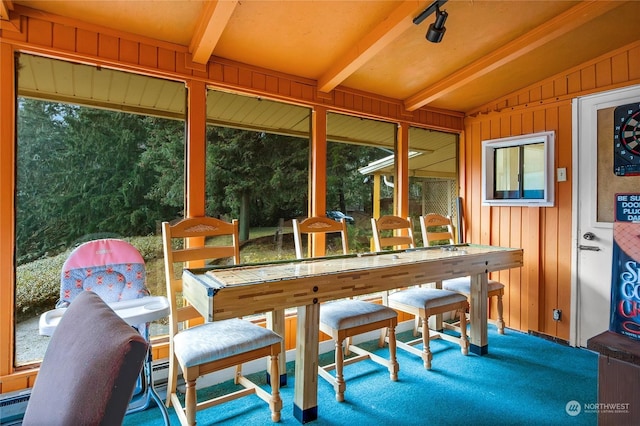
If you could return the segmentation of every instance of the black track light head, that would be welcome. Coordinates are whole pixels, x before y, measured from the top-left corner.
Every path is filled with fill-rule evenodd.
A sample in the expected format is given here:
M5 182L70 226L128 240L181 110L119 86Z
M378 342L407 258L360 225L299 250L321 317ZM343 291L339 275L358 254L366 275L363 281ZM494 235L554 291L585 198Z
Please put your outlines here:
M448 14L446 11L440 11L439 7L437 7L436 12L436 19L434 23L430 24L426 37L427 40L433 43L437 43L441 42L446 31L445 24Z

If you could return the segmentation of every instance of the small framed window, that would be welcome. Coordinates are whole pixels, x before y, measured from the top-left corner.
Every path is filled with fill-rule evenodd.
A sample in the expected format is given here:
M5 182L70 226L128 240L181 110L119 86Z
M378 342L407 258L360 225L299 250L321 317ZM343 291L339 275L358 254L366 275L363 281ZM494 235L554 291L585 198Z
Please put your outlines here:
M482 205L511 206L554 206L554 178L554 132L550 131L514 137L489 140L482 141Z

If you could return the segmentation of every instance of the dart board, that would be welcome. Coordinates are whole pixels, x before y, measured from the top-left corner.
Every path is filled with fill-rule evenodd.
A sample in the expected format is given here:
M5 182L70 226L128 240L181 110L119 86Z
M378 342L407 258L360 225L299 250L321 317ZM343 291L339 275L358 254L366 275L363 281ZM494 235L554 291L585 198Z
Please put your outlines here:
M614 173L618 176L629 176L640 175L640 102L617 106L614 111Z

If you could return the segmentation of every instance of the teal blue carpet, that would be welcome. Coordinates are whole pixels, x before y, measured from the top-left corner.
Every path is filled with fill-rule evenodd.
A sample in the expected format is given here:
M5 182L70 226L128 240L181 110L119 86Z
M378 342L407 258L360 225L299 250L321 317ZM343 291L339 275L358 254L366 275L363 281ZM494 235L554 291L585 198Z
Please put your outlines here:
M345 367L347 389L344 403L336 403L333 388L325 381L318 377L318 419L307 424L314 425L350 425L354 426L399 424L410 425L597 425L597 413L585 409L585 404L597 403L597 355L587 350L569 347L540 338L511 330L500 336L490 324L489 329L489 354L484 356L462 355L458 346L450 342L438 340L432 342L433 368L429 371L425 370L420 359L398 349L398 359L400 366L399 381L391 382L385 368L367 360ZM198 425L272 425L267 405L255 396L249 396L197 413ZM280 390L283 403L281 424L292 425L300 424L293 416L294 365L288 363L288 385ZM125 425L162 425L160 411L153 405L149 410L125 416ZM200 398L222 390L227 391L235 387L231 381L198 392ZM566 408L576 401L582 408L579 414ZM171 425L179 425L172 407L170 410ZM330 362L333 353L322 355L321 364ZM376 349L377 354L387 357L387 348Z

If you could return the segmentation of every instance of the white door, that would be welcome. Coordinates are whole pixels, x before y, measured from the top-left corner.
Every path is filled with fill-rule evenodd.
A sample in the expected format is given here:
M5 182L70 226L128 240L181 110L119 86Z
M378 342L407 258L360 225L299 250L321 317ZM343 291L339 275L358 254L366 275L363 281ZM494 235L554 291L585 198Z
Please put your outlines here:
M571 334L570 344L586 348L588 339L607 330L609 326L614 210L614 193L640 193L640 176L615 176L614 171L614 111L617 106L640 102L640 86L627 88L575 99L573 103L573 203L573 249L572 258L573 262L572 303Z

